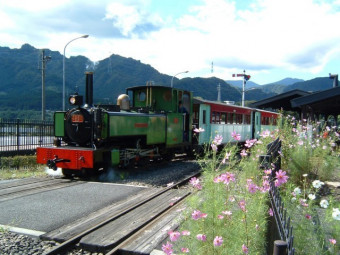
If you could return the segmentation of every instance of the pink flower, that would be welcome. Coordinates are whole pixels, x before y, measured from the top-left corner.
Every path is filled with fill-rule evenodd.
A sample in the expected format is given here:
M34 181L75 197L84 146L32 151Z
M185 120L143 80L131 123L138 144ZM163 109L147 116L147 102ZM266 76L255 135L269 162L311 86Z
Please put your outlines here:
M263 185L260 189L262 193L268 192L270 189L270 184L268 180L264 179L262 185Z
M301 146L303 145L303 141L301 140L300 140L296 143Z
M237 141L241 140L241 135L236 133L234 130L231 134L232 137Z
M212 150L216 152L217 152L218 148L216 145L217 144L212 143L211 146Z
M217 215L218 219L223 219L225 217L222 215L218 215L218 217Z
M259 189L258 186L253 183L250 183L248 186L248 191L253 194L254 193Z
M223 242L223 238L220 236L216 236L213 242L214 246L221 246Z
M189 253L189 249L187 248L183 248L185 247L181 248L181 251L184 253Z
M244 157L248 155L245 150L246 149L243 149L240 154L243 158Z
M200 183L200 180L198 178L194 177L190 179L189 183L194 187L200 190L202 189L202 187Z
M329 239L329 242L334 245L336 244L336 239Z
M168 242L166 242L168 243L164 245L163 243L162 248L163 252L167 254L168 255L172 255L173 253L172 244Z
M251 140L246 140L245 146L248 148L251 148L257 141L257 139L253 139Z
M168 232L169 236L171 242L174 242L178 240L180 236L180 233L177 231L173 232L172 230Z
M241 200L238 204L242 211L246 212L246 204L245 200Z
M207 214L205 213L203 213L198 210L194 210L194 212L192 214L192 218L193 220L197 220L201 218L206 218L207 216Z
M226 152L225 156L222 161L222 164L225 164L228 159L229 161L230 155L231 157L231 152Z
M222 180L223 178L224 184L228 185L230 182L231 181L235 182L235 175L231 173L227 172L226 173L221 175Z
M233 215L232 214L232 212L230 211L222 211L222 214L229 216Z
M270 169L266 169L268 170L264 170L264 172L266 175L270 175L272 172L272 170Z
M198 234L196 237L197 239L204 242L205 240L206 242L206 235L202 234Z
M306 219L310 220L312 217L311 215L307 214L305 216Z
M216 183L220 183L220 182L224 181L224 180L220 174L219 176L215 177L213 181Z
M305 202L308 200L304 199L300 199L300 204L305 207L308 207L308 204Z
M270 135L270 131L268 130L263 131L260 135L261 136L264 138L271 136Z
M242 248L243 253L248 254L248 247L244 244L243 243Z
M281 168L279 171L275 173L276 175L276 179L277 177L275 184L276 186L280 186L281 184L286 183L289 177L286 175L286 171L282 171Z
M196 133L204 132L205 130L202 128L197 128L199 129L195 128L193 131Z
M272 216L274 215L272 208L270 208L268 212L269 215Z
M183 236L189 236L190 234L190 232L186 230L183 230L182 233Z
M222 143L223 139L224 138L220 135L216 135L213 141L214 144L219 145Z
M192 219L196 220L200 219L201 215L201 212L198 210L194 210L194 212L192 214Z

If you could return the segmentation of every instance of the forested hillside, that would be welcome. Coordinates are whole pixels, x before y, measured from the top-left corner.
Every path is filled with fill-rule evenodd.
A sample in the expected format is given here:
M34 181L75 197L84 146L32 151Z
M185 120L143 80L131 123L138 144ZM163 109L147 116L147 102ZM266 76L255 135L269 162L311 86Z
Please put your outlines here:
M134 59L113 55L95 64L85 57L81 56L66 58L65 65L66 95L73 94L76 90L83 94L85 86L85 71L94 71L94 103L115 103L118 95L125 92L125 88L133 86L143 85L151 81L156 85L170 86L172 76L160 73L149 65ZM41 92L42 88L41 59L41 50L26 44L19 49L11 49L7 47L0 47L0 118L20 117L41 111ZM188 90L193 91L194 96L210 100L217 100L217 86L221 84L221 101L241 101L241 89L230 85L225 81L216 77L206 78L186 78L181 75L181 80L174 78L174 86ZM59 52L45 49L45 56L50 56L51 60L46 63L45 77L46 109L49 112L62 109L63 57ZM254 89L246 92L246 100L260 100L288 90L299 88L303 90L315 91L332 87L332 80L325 78L317 78L309 81L300 82L290 85L277 83L264 86L258 86Z

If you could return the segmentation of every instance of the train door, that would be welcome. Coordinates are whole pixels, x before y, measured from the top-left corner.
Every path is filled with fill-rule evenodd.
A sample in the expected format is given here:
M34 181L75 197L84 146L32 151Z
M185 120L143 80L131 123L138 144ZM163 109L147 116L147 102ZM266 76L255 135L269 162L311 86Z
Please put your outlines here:
M210 116L210 105L200 104L199 117L199 127L205 130L205 131L200 133L199 136L199 144L207 143L210 142L211 136Z
M253 125L253 137L257 139L258 139L261 131L261 113L256 111L254 114Z

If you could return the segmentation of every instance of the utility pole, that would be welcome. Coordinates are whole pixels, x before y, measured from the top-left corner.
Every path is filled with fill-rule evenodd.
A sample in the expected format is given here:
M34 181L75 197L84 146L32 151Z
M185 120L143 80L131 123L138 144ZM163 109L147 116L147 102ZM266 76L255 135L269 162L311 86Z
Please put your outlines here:
M44 122L45 118L45 70L47 61L51 60L51 57L49 56L45 56L45 49L42 49L41 59L42 65L41 72L42 70L42 119Z
M220 102L221 102L221 87L220 82L217 87L218 94L217 101Z

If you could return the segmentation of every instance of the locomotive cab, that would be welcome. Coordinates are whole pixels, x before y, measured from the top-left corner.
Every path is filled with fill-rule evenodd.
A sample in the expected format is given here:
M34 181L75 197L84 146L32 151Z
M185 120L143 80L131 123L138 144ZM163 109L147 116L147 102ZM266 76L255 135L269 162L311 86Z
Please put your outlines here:
M126 94L130 96L131 102L130 101L131 108L137 111L140 110L147 110L155 112L180 113L179 105L181 102L183 107L189 115L192 111L192 93L188 91L162 86L153 86L145 85L147 86L142 86L127 88Z

